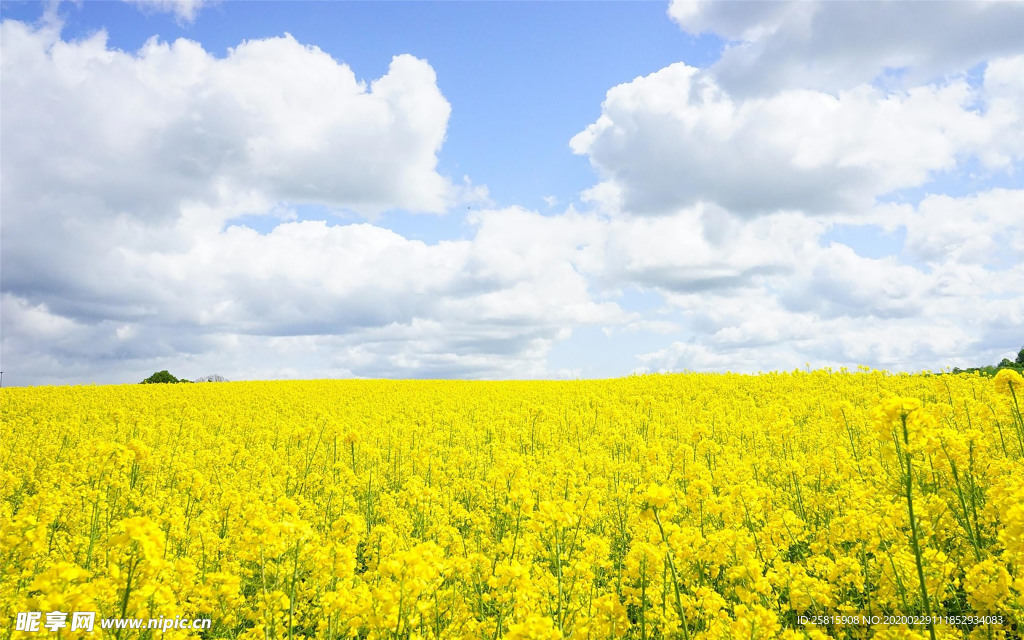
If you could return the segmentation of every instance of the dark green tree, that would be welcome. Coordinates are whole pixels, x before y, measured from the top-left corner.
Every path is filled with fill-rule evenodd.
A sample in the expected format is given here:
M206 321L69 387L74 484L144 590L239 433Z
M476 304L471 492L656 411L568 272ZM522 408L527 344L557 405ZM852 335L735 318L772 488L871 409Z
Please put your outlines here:
M141 382L142 384L163 383L176 383L180 380L165 370L162 371L156 372L146 379Z
M1024 347L1022 347L1017 356L1015 361L1016 365L1020 366L1024 366Z

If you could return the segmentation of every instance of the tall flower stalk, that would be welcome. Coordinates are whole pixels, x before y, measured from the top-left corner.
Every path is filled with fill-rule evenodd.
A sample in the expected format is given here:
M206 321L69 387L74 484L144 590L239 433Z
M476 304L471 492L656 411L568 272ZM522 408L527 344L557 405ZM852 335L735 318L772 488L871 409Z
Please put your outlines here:
M904 445L903 452L905 460L905 489L911 533L911 545L914 553L922 600L925 614L928 620L928 627L931 640L937 640L932 616L929 597L924 574L922 554L919 538L917 521L914 510L913 495L913 480L912 457L910 450L909 432L907 424L908 412L901 412L900 417Z

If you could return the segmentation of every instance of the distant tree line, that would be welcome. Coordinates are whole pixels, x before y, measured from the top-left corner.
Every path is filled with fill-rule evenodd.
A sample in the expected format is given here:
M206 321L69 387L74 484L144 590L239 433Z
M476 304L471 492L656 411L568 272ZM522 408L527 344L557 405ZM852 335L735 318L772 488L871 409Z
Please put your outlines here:
M167 370L161 370L144 379L141 384L167 383L218 382L226 382L227 380L220 375L214 374L198 378L194 381L183 378L178 378L173 375Z
M980 373L986 375L993 375L1001 369L1012 369L1020 373L1024 374L1024 347L1022 347L1014 361L1012 361L1008 358L1004 358L1001 362L996 365L989 365L964 369L954 367L952 371L954 374L959 373Z

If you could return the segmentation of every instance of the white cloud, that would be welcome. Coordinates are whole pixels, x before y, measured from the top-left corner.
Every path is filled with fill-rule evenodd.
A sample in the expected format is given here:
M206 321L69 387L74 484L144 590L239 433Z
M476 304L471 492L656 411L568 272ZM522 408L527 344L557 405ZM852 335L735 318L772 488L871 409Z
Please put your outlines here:
M184 201L215 202L219 191L253 190L272 200L313 201L370 213L390 208L442 212L451 204L455 191L450 181L436 172L437 153L444 139L450 107L437 87L434 71L426 62L407 55L395 56L386 75L367 85L357 80L352 70L315 47L304 46L290 36L243 42L221 59L211 56L197 43L182 39L169 44L151 40L136 54L109 49L103 31L81 42L53 41L50 35L9 19L3 23L3 126L5 157L19 160L4 164L6 183L18 186L12 197L28 202L58 184L60 195L86 196L109 214L173 218Z
M1020 263L1024 258L1024 227L1021 223L1024 210L1024 190L996 189L962 198L937 195L926 196L915 211L905 211L900 214L907 229L906 245L908 249L921 259L933 264L981 265L998 269Z
M820 223L795 214L777 214L747 222L718 207L699 205L672 215L637 219L616 216L609 224L607 246L602 267L604 276L612 285L635 284L676 293L718 291L749 287L760 279L774 273L788 273L799 259L806 246L815 244L817 236L825 227Z
M997 167L1009 167L1011 171L1020 171L1020 167L1015 168L1010 164L1024 156L1024 92L1024 55L993 60L987 64L984 74L983 95L986 112L986 118L992 122L994 128L998 133L991 142L978 150L978 155L986 164Z
M707 2L700 0L672 0L668 13L687 33L715 33L730 41L720 59L710 68L716 79L734 95L765 94L788 88L837 91L879 79L909 87L959 73L987 60L1021 52L1020 33L1024 32L1024 3L998 0L974 2L816 2L794 1L768 2Z
M972 154L994 167L1012 168L1012 161L1024 158L1024 146L1012 144L1024 133L1024 103L1015 98L1024 84L1014 73L1024 62L1024 56L993 62L982 89L974 89L962 78L937 86L922 86L894 93L863 84L835 95L810 90L786 90L764 98L735 99L710 74L679 63L609 90L599 119L571 140L573 152L586 155L605 181L585 195L611 209L638 214L662 214L700 202L710 202L744 216L784 210L826 214L867 209L878 195L928 183L936 172L953 170L961 158ZM974 108L980 100L984 110Z
M744 371L865 364L909 370L995 361L1024 327L1022 190L992 188L958 197L927 194L911 205L877 204L876 196L907 187L931 188L934 176L974 161L985 171L1013 177L1024 150L1024 55L989 60L979 81L955 75L933 84L869 85L861 78L832 92L809 81L760 93L739 91L719 76L729 65L703 71L679 64L609 90L600 118L571 142L602 174L584 196L593 211L538 212L492 205L485 186L453 182L436 170L451 110L428 63L397 55L385 76L367 84L325 53L286 37L244 42L219 59L191 41L151 42L134 54L110 49L102 33L80 42L63 42L56 27L38 30L7 20L3 23L2 351L12 383L132 381L163 368L191 377L216 372L231 378L375 376L518 378L575 375L580 368L550 369L552 346L590 325L625 343L642 333L658 342L619 369L728 369ZM762 3L753 18L701 5L688 15L680 3L672 8L693 29L714 28L769 55L778 33L818 26L828 8ZM460 202L475 202L466 237L428 244L382 228L374 214L389 209L444 213ZM898 255L870 258L822 236L837 223L880 225L906 239ZM303 202L365 215L368 222L338 224L299 218ZM661 296L655 310L631 310L625 290ZM239 223L251 215L276 225L261 233Z
M741 352L729 353L710 348L700 343L676 341L664 348L650 353L640 354L637 359L644 364L634 370L639 373L693 371L727 371L746 372L754 370L788 369L783 360L774 359L768 368L757 367L747 354Z
M210 5L210 0L124 0L136 5L143 11L151 11L173 13L179 22L193 23L202 7Z
M932 14L920 3L672 3L669 13L690 33L715 32L731 41L720 61L704 71L679 63L609 90L599 119L571 140L572 150L588 157L602 179L582 196L611 217L603 277L617 286L631 283L659 290L678 313L685 338L641 355L642 370L727 369L746 371L865 363L904 370L985 363L1020 337L1024 246L1020 190L993 188L957 197L928 193L943 186L935 180L971 169L1013 183L1024 157L1024 63L1019 37L1024 5L934 5ZM878 224L905 239L902 253L869 259L838 241L822 247L822 235L834 224ZM880 204L878 197L909 188L924 193L913 205ZM967 69L982 62L981 76L967 75ZM866 19L878 28L855 28Z
M153 370L171 368L193 376L215 371L232 378L318 376L542 377L555 374L546 368L546 356L555 341L566 338L572 327L623 323L636 319L612 302L595 302L582 272L591 244L604 238L593 222L576 215L548 217L519 209L489 210L473 214L474 238L429 245L370 224L329 225L321 221L283 222L264 235L243 226L218 227L196 222L205 215L222 219L232 215L189 208L175 225L119 228L113 223L99 224L80 258L89 262L79 274L42 264L20 291L6 286L10 263L16 276L27 256L5 252L5 293L2 301L4 356L18 383L52 379L56 376L107 382L134 378ZM105 234L114 240L116 249L99 239Z
M828 223L791 213L721 222L723 212L700 207L661 218L612 218L569 211L552 217L516 208L478 212L471 219L476 231L470 239L427 245L370 224L328 225L320 221L284 222L265 235L244 227L196 227L186 215L171 229L148 228L125 240L109 269L129 277L77 284L72 295L37 292L31 299L7 293L3 299L5 358L43 376L59 371L73 380L95 375L97 361L112 381L169 367L191 374L219 372L233 378L316 376L550 377L546 356L575 327L594 325L625 331L672 331L668 346L640 357L647 370L707 369L749 371L863 363L901 369L976 364L978 353L1004 349L1024 320L1024 300L1016 283L1024 279L1021 263L998 273L967 263L954 251L927 271L891 259L863 259L843 244L817 244ZM900 212L899 226L907 225L907 245L934 222L964 211L991 216L1017 233L1021 223L1011 220L1020 194L997 191L972 198L924 201L920 208ZM607 294L629 286L660 291L674 313L652 317L622 309ZM718 236L710 228L724 224L725 232Z
M815 322L808 329L808 335L775 342L754 342L735 345L721 342L700 340L674 342L663 349L639 355L645 371L707 370L745 372L791 370L796 368L845 367L851 369L867 363L874 367L900 371L934 370L942 366L978 366L980 357L994 357L995 351L988 349L984 356L964 346L974 341L972 332L956 323L938 319L923 321L854 321L845 318ZM758 335L765 333L772 336L773 324L753 326Z
M168 360L194 362L197 374L217 371L232 377L293 371L337 375L464 375L486 377L542 375L546 350L571 326L618 321L625 316L614 303L592 301L585 278L572 267L577 237L563 232L566 222L519 210L476 213L476 239L427 245L370 224L329 225L325 222L294 221L287 203L310 202L371 214L384 209L442 212L461 199L487 205L487 189L465 180L457 187L435 170L450 110L426 61L396 55L386 75L366 86L348 67L289 37L244 42L219 60L191 41L150 42L134 55L110 49L102 32L82 42L64 42L53 29L44 33L12 20L3 22L3 355L27 382L65 375L81 380L88 361L101 381L122 380ZM282 222L266 234L227 222L248 213ZM518 225L551 235L552 242L537 245ZM249 354L271 353L266 366L254 367Z
M862 364L897 370L934 369L943 366L971 366L1000 360L1005 350L1021 341L1020 327L1024 325L1024 247L1021 242L1024 220L1020 216L1022 191L996 189L964 197L928 196L917 207L884 205L870 217L886 217L893 227L904 231L906 262L895 256L866 259L841 242L820 245L829 222L796 214L778 214L749 220L733 219L722 242L712 245L702 232L703 218L696 210L659 218L619 218L609 222L609 248L605 265L617 279L658 289L676 312L681 329L667 346L640 354L641 371L682 370L781 370L805 366L854 366Z

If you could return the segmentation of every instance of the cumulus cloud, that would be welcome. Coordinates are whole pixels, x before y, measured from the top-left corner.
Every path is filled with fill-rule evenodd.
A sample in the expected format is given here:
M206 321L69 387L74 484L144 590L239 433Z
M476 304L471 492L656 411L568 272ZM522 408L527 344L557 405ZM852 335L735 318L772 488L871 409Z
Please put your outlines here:
M322 221L283 222L264 235L244 226L195 226L188 215L171 228L145 227L120 235L117 250L101 259L103 247L95 246L89 279L44 271L58 286L22 292L5 286L3 309L5 358L26 367L21 376L53 374L80 376L86 362L107 364L108 382L171 362L198 370L217 370L232 377L265 376L535 377L549 375L545 358L555 341L568 337L572 327L622 323L633 319L613 302L593 300L583 270L593 233L582 221L564 216L549 218L520 209L481 211L472 218L477 231L472 239L426 244L368 223L332 225ZM549 239L538 244L533 233Z
M10 292L60 294L72 305L77 298L102 318L111 312L102 293L112 281L123 287L135 282L136 310L163 295L140 277L121 271L121 252L142 242L150 249L187 242L188 235L151 233L187 224L190 230L221 227L228 219L245 213L264 214L278 201L309 201L369 213L391 208L443 212L461 191L436 172L436 155L445 134L450 107L436 86L433 69L412 56L396 56L386 75L367 86L348 68L314 47L303 46L289 36L245 42L218 60L187 39L168 44L151 40L135 55L108 48L103 32L81 42L64 42L52 30L42 31L9 19L3 23L3 133L4 287Z
M930 82L952 73L960 73L988 60L1020 53L1020 33L1024 32L1024 2L994 0L978 2L915 2L887 1L865 3L788 1L782 2L706 2L702 0L672 0L668 15L689 33L716 33L729 41L721 57L710 69L719 82L735 95L770 94L780 90L798 88L833 92L878 80L908 87Z
M878 215L887 217L892 225L905 230L907 262L895 255L878 258L863 257L842 242L820 243L826 223L793 234L804 239L785 252L772 253L776 241L764 234L750 234L737 249L753 255L752 261L778 267L773 271L700 290L682 290L660 285L669 304L681 314L688 338L640 355L641 370L726 369L748 371L824 365L853 367L862 364L900 370L972 365L997 360L1021 340L1019 330L1024 320L1024 299L1019 284L1024 278L1024 251L1019 243L1024 224L1020 217L1021 190L996 189L963 197L929 196L916 206L883 206ZM748 226L767 223L772 217L742 223Z
M683 338L640 355L641 370L729 369L742 371L863 364L905 370L993 362L1019 343L1024 311L1024 247L1020 189L986 187L973 193L949 196L947 179L972 169L997 184L1016 185L1024 154L1024 60L1019 34L1024 28L1024 3L693 2L674 0L668 14L688 33L716 33L726 41L721 58L705 70L679 63L609 90L599 119L571 140L572 150L587 157L602 179L583 195L624 228L613 235L610 267L621 278L658 289L680 316ZM892 255L868 257L840 241L824 242L824 234L837 223L879 225L904 241ZM910 204L885 204L882 196L912 191Z
M842 367L853 369L866 363L873 367L897 371L935 370L940 367L975 366L1004 352L1006 342L997 347L979 339L978 327L964 326L960 321L946 318L896 320L836 318L824 321L781 314L781 321L798 324L791 327L773 322L754 324L750 329L759 339L734 342L731 329L714 338L698 336L686 341L675 341L663 348L639 355L640 371L664 372L690 370L707 370L745 372L790 370L797 368Z
M747 222L723 209L711 206L699 205L673 214L660 217L635 219L616 217L608 222L603 276L610 285L639 285L676 293L696 293L744 288L773 273L789 273L805 245L816 243L817 236L825 227L817 222L794 214L779 214Z
M987 172L1016 176L1024 147L1024 55L988 59L978 78L953 75L933 83L869 84L868 71L846 72L840 88L799 79L759 92L743 91L725 77L728 65L700 71L681 63L609 90L600 118L571 140L572 150L589 158L601 177L584 196L591 210L536 211L492 205L485 187L451 180L436 169L451 109L426 61L397 55L385 76L365 84L347 66L289 36L244 42L217 59L193 41L149 42L136 53L110 49L102 33L78 42L64 41L53 24L41 30L7 20L2 24L2 280L0 345L12 383L137 380L160 368L188 375L217 372L233 379L342 376L520 378L574 375L548 366L553 347L588 325L626 342L638 333L657 334L657 342L619 370L760 370L865 364L901 369L978 364L1018 341L1024 318L1024 235L1022 190L998 187L963 195L928 194L936 176L972 164ZM799 28L815 35L832 8L759 2L750 14L677 4L671 9L689 30L714 30L769 57L776 34ZM444 213L469 200L476 203L464 237L427 244L383 227L375 216L388 209ZM838 223L881 225L903 238L901 249L888 256L862 256L854 244L822 239ZM366 217L309 220L288 212L303 202ZM632 310L623 292L639 290L662 300L652 310ZM910 204L881 204L878 196L909 187L925 192ZM254 216L269 222L258 231L242 223Z
M1024 58L1018 34L1024 26L1024 5L1017 3L934 4L910 3L716 3L676 1L668 13L689 33L713 32L727 40L722 58L705 70L678 63L608 90L600 117L570 141L571 150L588 158L601 180L582 194L584 200L610 216L602 282L616 286L639 285L662 293L685 338L640 355L641 370L726 369L749 371L804 366L867 364L905 370L986 362L1018 340L1024 300L1017 284L1024 275L1020 190L988 187L974 194L943 195L945 179L971 170L1013 185L1024 161ZM864 255L842 241L824 242L826 232L837 224L879 225L902 240L902 247L888 256ZM886 204L884 196L914 191L910 204Z
M609 90L599 119L570 140L573 152L586 156L605 180L588 195L609 208L635 214L663 214L704 201L746 216L789 210L811 213L837 213L868 208L879 195L928 183L936 172L952 170L963 157L974 156L994 168L1009 167L1024 156L1024 146L1014 144L1024 132L1024 104L1018 98L1024 83L1015 73L1024 63L1024 56L992 62L982 87L975 88L962 78L939 85L918 86L907 91L891 92L863 84L835 95L811 90L785 90L767 97L740 99L730 96L713 74L679 63Z
M548 220L531 212L515 210L477 212L475 239L426 245L374 225L284 220L266 234L232 222L242 216L281 217L282 203L311 202L370 215L388 209L443 213L462 199L486 204L486 188L467 182L456 186L435 170L450 111L428 63L407 55L395 56L386 75L366 85L347 66L289 36L244 42L217 59L187 39L165 44L152 39L135 54L110 49L102 32L80 42L63 41L55 30L37 30L16 21L3 22L3 351L26 382L81 376L89 362L100 381L122 380L175 357L236 377L277 374L530 376L544 373L544 354L568 327L626 317L614 303L592 301L586 280L572 267L578 235L544 228ZM538 249L512 220L559 238ZM255 353L265 353L264 366L253 368Z
M906 244L909 251L930 264L978 265L994 269L1001 269L1020 263L1024 258L1024 226L1021 221L1024 210L1024 190L997 189L959 198L942 195L928 195L915 210L904 209L892 213L893 220L901 220L907 229Z
M136 54L109 49L104 31L80 42L67 42L10 19L3 22L4 146L5 172L26 201L49 184L61 185L61 192L85 193L110 215L125 212L134 217L174 217L183 201L213 201L220 191L256 190L269 199L315 201L368 213L391 208L443 212L455 193L451 182L436 172L437 154L445 135L450 107L437 87L434 71L426 62L408 55L395 56L386 75L367 85L357 80L353 71L314 46L304 46L290 36L242 42L221 59L208 54L198 43L182 39L169 44L152 39Z

